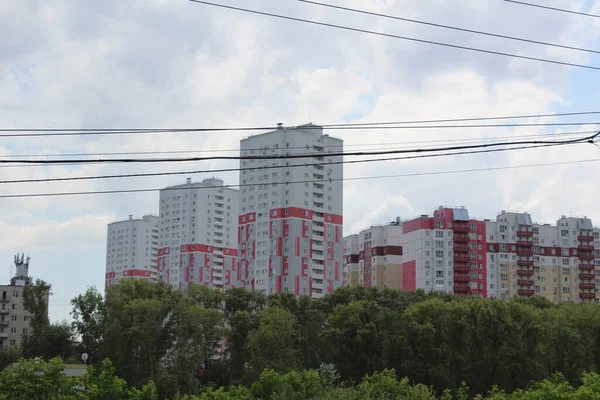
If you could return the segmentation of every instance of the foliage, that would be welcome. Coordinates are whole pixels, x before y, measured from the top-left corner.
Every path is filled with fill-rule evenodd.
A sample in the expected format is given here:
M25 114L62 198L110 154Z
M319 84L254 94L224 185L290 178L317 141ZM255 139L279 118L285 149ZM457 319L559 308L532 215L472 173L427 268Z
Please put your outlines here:
M81 341L77 349L79 353L87 353L89 357L89 363L93 364L102 359L101 349L103 337L104 319L104 302L102 296L95 287L90 287L82 294L71 300L72 309L71 314L73 318L72 328Z

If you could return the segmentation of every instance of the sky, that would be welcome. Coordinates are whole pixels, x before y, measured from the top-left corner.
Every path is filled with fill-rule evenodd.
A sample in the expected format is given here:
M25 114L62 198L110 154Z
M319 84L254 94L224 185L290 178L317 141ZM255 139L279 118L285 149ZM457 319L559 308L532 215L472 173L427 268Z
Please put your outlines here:
M207 6L184 0L109 0L89 2L1 0L0 9L0 128L189 128L258 126L376 122L600 111L600 71L542 63L346 31ZM600 149L590 143L519 151L344 165L344 178L383 177L344 181L344 232L349 235L369 226L430 213L440 205L468 207L471 217L493 219L502 210L529 212L536 222L554 223L560 215L586 215L600 225L598 202L599 163L576 163L526 168L435 174L429 173L599 159ZM31 255L30 274L53 284L49 315L55 321L69 318L69 300L93 285L104 289L106 225L117 220L157 212L158 192L85 196L0 199L0 282L9 281L13 257L17 252ZM600 51L600 19L521 6L498 0L323 0L328 3L386 14ZM599 55L470 34L326 8L293 0L214 0L219 3L393 34L566 62L600 66ZM123 151L220 150L209 154L234 155L245 132L29 138L0 138L0 159L7 156ZM507 138L598 129L600 115L523 119L522 123L582 122L575 126L328 131L344 139L347 151L450 145L461 139ZM0 180L49 178L120 173L205 170L237 167L235 160L176 164L55 166L0 166ZM239 182L237 173L204 174L161 177L0 185L0 195L51 192L155 188L216 176L233 185ZM600 15L600 1L546 0L543 4Z

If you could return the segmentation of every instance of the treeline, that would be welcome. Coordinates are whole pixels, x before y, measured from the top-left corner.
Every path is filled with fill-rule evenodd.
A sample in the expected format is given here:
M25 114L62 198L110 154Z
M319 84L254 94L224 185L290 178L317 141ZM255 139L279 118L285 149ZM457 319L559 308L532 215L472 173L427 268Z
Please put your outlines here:
M28 356L78 358L82 352L89 353L91 365L98 365L106 358L111 360L118 376L138 390L152 381L160 398L171 399L178 395L200 394L208 387L234 388L241 393L266 377L260 374L269 369L279 378L308 374L330 364L336 372L336 382L358 390L365 376L388 370L385 375L374 375L387 380L393 369L394 382L420 384L440 397L447 389L455 393L466 385L471 396L488 392L495 387L508 393L527 388L531 382L548 379L558 372L574 387L581 386L583 374L600 371L600 307L596 304L554 304L540 299L515 299L507 302L499 300L455 297L443 294L355 288L343 288L320 299L298 298L287 293L268 296L236 288L223 292L193 285L183 293L166 285L132 280L110 287L105 300L93 287L72 301L74 322L70 327L67 344L47 324L34 330L22 352ZM227 341L220 359L223 337Z
M445 390L439 397L433 389L422 384L411 384L407 378L398 379L394 370L384 370L365 377L355 386L340 384L339 377L333 365L322 364L318 370L296 371L280 374L270 370L263 371L255 382L248 386L238 385L216 388L207 386L197 395L177 395L175 400L388 400L395 399L418 400L467 400L471 398L468 387L464 384L456 391ZM37 360L25 360L0 372L0 400L40 399L51 400L159 400L159 394L152 380L140 389L129 387L124 380L116 376L114 366L106 359L96 368L90 367L82 378L69 378L63 372L64 365L61 359L55 358L48 362ZM528 388L510 393L494 388L484 395L477 395L475 400L592 400L600 398L600 374L591 373L583 375L580 387L572 387L560 373L543 381L530 384Z

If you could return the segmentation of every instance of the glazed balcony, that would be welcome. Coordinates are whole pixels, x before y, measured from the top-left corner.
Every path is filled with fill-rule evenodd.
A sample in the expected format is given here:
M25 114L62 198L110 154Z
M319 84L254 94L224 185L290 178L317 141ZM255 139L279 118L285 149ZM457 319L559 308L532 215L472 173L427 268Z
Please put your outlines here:
M534 281L529 279L520 279L517 281L518 285L523 286L532 286L534 285Z
M582 280L593 280L595 279L595 275L593 274L580 273L579 275L579 279Z
M580 253L578 257L580 260L591 261L595 259L595 257L593 253L591 252L587 252L589 253Z
M596 267L592 264L581 264L578 266L580 270L587 271L593 271L595 268Z
M462 224L457 225L455 224L453 228L453 232L466 233L470 232L468 231L470 230L468 225L460 225Z
M534 275L534 271L532 270L525 270L519 269L521 270L517 270L517 275L522 276L532 276Z
M533 257L534 253L533 254L533 250L517 250L517 255L521 257Z
M458 253L468 253L469 251L469 247L467 244L463 244L455 243L453 247L454 251Z
M471 290L469 285L467 284L455 284L454 287L454 291L458 293L466 293L470 291Z
M533 260L524 260L521 259L517 260L517 265L521 267L529 267L533 266Z
M524 230L520 230L518 231L517 232L517 236L522 237L531 237L533 236L533 232L532 231Z
M582 242L590 242L594 241L594 237L591 235L579 235L578 238L579 241Z
M470 279L469 275L462 274L458 274L454 276L454 281L457 282L469 282L470 280Z
M581 299L589 300L597 298L596 297L595 293L583 292L582 291L579 295Z
M594 250L594 246L592 245L585 245L581 244L578 246L578 250L583 251L592 251Z
M579 286L580 289L585 290L594 290L596 286L594 283L580 283Z
M469 262L470 259L468 255L464 254L455 254L453 259L455 263L459 263L462 262L462 263Z
M460 233L454 233L453 238L454 242L457 243L467 243L470 241L469 236L468 234Z
M518 291L518 295L521 296L533 296L535 292L531 289L519 289Z
M518 240L517 242L517 246L522 247L531 247L533 246L533 242L531 241L522 240Z
M465 273L471 272L470 271L470 267L467 265L463 263L459 263L461 264L455 264L454 268L454 272Z

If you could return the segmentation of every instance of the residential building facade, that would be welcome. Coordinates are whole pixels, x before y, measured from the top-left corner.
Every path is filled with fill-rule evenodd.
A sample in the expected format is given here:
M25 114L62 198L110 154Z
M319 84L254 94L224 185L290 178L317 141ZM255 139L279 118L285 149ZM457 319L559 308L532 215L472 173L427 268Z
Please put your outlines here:
M105 287L118 283L121 279L128 278L156 281L157 277L158 224L160 218L151 214L135 220L131 214L127 220L119 221L109 224L107 230L106 270L105 279Z
M240 274L238 267L237 228L239 201L239 191L225 187L220 179L212 178L197 182L193 182L188 178L185 184L168 187L160 191L160 211L157 270L159 279L167 282L179 289L184 289L191 283L200 284L223 290L241 285Z
M345 284L349 286L358 286L402 289L402 228L398 221L384 226L374 226L362 231L358 234L344 238L344 276Z
M396 243L401 247L401 280L399 287L405 290L439 291L459 295L508 299L515 296L529 297L533 296L542 297L554 302L565 301L585 302L590 301L600 301L600 229L593 227L592 221L588 218L562 216L555 225L534 223L530 214L501 211L494 221L472 219L466 209L440 207L430 216L425 215L400 222L401 234ZM345 266L345 284L368 286L373 285L373 268L365 263L363 268L361 258L353 253L346 253ZM361 246L361 234L345 237L345 252L354 251Z
M30 326L31 314L23 307L23 294L24 288L33 284L33 278L29 276L29 257L20 256L16 255L15 260L16 273L8 285L0 285L0 348L4 349L21 346L25 338L32 333ZM45 300L47 305L50 293L49 292Z
M243 139L240 144L241 157L258 157L256 159L241 159L240 188L240 209L238 234L240 257L240 279L244 281L246 288L267 293L288 292L317 298L340 287L343 282L342 242L343 208L343 171L342 156L333 154L343 152L343 141L323 133L322 127L309 124L292 128L282 128ZM307 158L259 158L302 154L315 156Z

